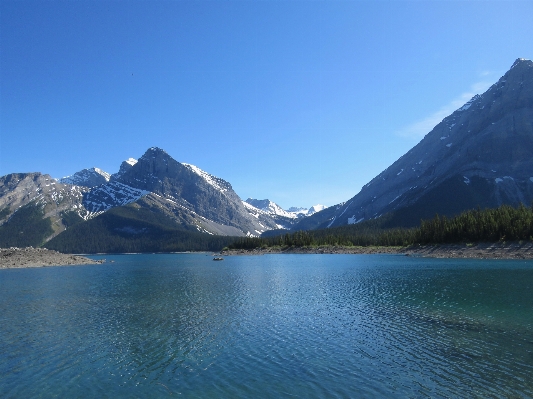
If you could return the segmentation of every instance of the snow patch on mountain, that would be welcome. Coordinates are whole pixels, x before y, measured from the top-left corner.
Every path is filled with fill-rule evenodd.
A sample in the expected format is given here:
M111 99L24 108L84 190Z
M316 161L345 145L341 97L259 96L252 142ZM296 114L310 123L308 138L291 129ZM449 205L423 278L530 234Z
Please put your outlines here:
M93 213L106 211L113 207L122 206L136 201L143 196L148 194L151 192L145 190L134 188L119 182L110 182L112 183L100 186L92 190L84 196L83 203L84 206L88 211Z
M245 201L242 201L243 204L246 209L250 214L256 218L260 218L258 217L262 214L265 214L265 212L258 208L250 204Z
M95 172L99 174L104 177L108 182L109 180L111 175L108 173L98 168L94 168Z
M187 163L183 163L183 165L192 171L200 176L209 184L222 193L225 193L230 188L229 183L225 181L202 170L196 166Z
M321 211L327 208L326 207L326 206L319 204L313 206L308 210L307 215L308 216L309 216L313 214Z
M515 180L510 176L503 176L503 178L495 178L495 182L498 183L504 182L504 180Z
M348 219L348 223L349 225L353 224L357 224L363 221L365 219L363 218L357 219L355 215L349 218Z
M72 175L57 179L59 183L75 185L89 187L93 187L102 184L104 184L110 180L111 176L110 174L98 168L94 167L95 168L84 169Z

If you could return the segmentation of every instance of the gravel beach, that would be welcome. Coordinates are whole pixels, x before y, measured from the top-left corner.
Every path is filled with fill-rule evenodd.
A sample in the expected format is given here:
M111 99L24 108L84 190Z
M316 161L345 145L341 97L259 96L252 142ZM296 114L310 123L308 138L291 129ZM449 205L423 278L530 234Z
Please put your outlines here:
M409 256L429 257L438 258L461 258L484 259L533 259L533 242L529 242L461 244L452 244L426 245L403 247L339 247L335 246L311 248L288 248L282 249L276 248L272 248L245 250L233 250L223 251L221 255L259 255L280 253L287 254L393 254Z
M15 268L40 267L52 266L75 265L97 264L104 263L104 260L94 260L81 256L61 253L56 251L42 248L32 248L34 247L20 248L13 247L11 248L0 248L0 269Z

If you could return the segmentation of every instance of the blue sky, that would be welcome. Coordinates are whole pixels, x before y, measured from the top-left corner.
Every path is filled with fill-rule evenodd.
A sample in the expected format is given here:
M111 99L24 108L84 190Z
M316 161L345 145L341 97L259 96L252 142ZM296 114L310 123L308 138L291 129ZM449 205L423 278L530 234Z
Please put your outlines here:
M268 198L287 208L291 206L332 205L352 198L360 188L411 148L443 118L475 94L483 92L510 68L516 58L533 58L533 1L88 1L0 1L0 176L8 173L38 171L60 178L93 165L113 174L127 157L139 158L149 147L159 146L180 162L191 163L230 182L240 197Z

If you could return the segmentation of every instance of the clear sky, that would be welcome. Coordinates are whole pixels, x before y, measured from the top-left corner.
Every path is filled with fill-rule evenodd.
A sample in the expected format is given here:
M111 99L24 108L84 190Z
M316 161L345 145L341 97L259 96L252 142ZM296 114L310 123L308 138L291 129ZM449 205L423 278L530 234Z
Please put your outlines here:
M114 174L122 161L130 157L138 158L151 146L163 148L176 160L192 164L230 182L240 198L268 198L287 208L291 206L332 205L350 199L369 181L417 143L433 126L476 93L483 92L509 69L516 58L533 58L533 1L142 1L0 1L0 174L37 171L60 177L94 166Z

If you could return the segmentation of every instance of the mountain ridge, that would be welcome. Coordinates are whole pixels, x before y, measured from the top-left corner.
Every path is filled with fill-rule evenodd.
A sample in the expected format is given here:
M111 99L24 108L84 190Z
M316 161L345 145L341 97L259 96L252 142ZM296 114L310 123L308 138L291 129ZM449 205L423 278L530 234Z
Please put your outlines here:
M111 176L110 174L98 168L95 167L87 169L84 169L70 176L67 176L56 180L60 183L87 187L91 188L99 185L104 184L110 180Z
M415 225L424 217L432 217L437 212L450 215L480 205L495 207L504 203L516 205L521 202L527 203L533 200L533 98L533 61L518 58L506 73L484 93L474 97L440 122L416 145L363 187L360 192L333 211L320 212L304 222L321 228L357 223L393 212L403 212L405 217L398 219L399 225ZM430 207L424 204L430 196L440 201L439 206ZM484 197L484 204L475 204L478 196ZM474 180L477 186L466 187ZM296 224L295 229L304 227Z
M70 249L74 244L67 236L75 233L82 238L85 230L98 231L111 240L124 243L127 237L139 241L145 233L155 243L155 230L165 235L171 229L182 239L191 232L213 235L258 236L268 231L274 233L281 229L302 230L333 227L359 223L387 215L388 227L407 227L417 225L421 219L431 218L437 213L451 216L475 207L496 207L502 204L516 205L533 201L533 61L518 58L506 73L484 93L475 96L441 121L416 145L364 186L357 194L347 201L303 218L301 208L289 213L270 200L242 199L235 193L230 183L193 165L179 162L159 147L151 147L138 159L130 158L122 163L118 172L112 175L97 168L86 169L58 181L40 173L15 173L0 177L0 246L10 242L10 235L20 243L28 236L36 246L49 241L68 243ZM31 222L40 225L38 235L31 232ZM139 215L149 219L166 221L157 224L139 219ZM307 210L307 215L322 207L317 205Z
M25 174L11 174L0 178L0 230L7 231L14 224L9 221L20 208L29 209L21 214L30 214L33 224L41 217L50 227L43 227L39 240L32 238L30 245L39 245L52 239L59 234L69 234L68 230L72 225L91 220L115 208L131 207L148 210L151 218L166 217L177 230L195 231L212 235L258 236L265 231L279 227L268 214L254 211L246 207L227 181L210 174L193 165L179 163L159 147L151 147L138 160L131 158L121 164L120 171L112 176L97 168L85 169L69 177L57 180L41 173ZM112 227L117 232L137 231L125 225ZM4 243L24 241L6 239ZM78 225L77 230L84 229Z

